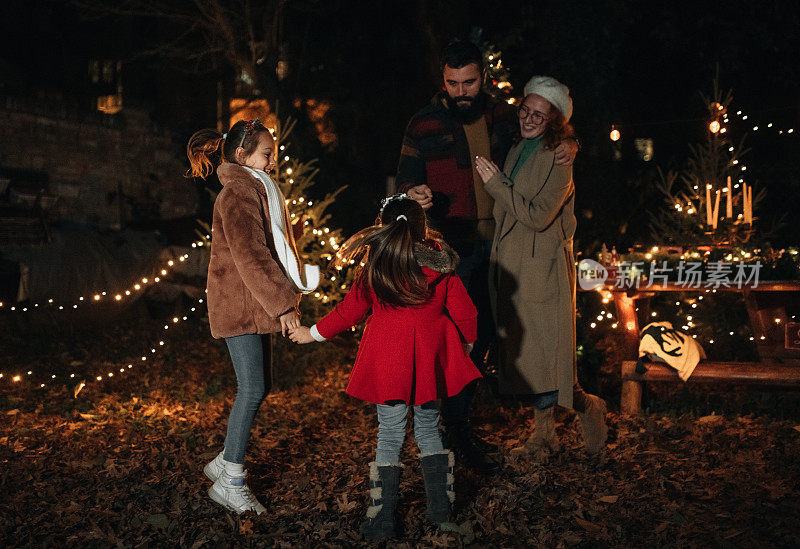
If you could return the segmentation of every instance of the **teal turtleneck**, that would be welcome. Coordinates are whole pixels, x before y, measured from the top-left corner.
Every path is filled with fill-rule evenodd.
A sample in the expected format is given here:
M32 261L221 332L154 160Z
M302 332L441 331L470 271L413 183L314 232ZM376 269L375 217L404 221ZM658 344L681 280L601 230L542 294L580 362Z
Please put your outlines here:
M541 143L541 136L533 138L527 138L523 139L523 146L518 158L510 175L510 179L514 181L519 171L534 151L538 148Z

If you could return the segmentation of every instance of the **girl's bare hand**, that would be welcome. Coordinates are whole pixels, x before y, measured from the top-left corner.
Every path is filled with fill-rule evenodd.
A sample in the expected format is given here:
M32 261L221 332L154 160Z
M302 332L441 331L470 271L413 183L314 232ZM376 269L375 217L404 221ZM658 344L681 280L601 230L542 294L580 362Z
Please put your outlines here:
M294 342L300 344L306 344L315 341L310 332L310 328L303 326L298 326L300 327L293 328L289 330L289 338Z

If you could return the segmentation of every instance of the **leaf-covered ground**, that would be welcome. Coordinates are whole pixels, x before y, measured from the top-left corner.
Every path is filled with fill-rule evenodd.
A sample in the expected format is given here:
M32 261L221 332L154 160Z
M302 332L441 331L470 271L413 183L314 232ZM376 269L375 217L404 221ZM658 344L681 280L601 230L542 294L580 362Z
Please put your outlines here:
M133 309L80 329L70 322L21 322L5 317L0 342L0 506L0 546L322 546L358 546L358 528L367 504L366 466L374 450L376 423L373 408L344 394L353 352L352 342L286 351L277 351L278 388L268 395L257 417L248 454L249 484L268 509L266 515L234 517L209 500L202 468L221 448L227 414L234 394L235 379L223 345L211 340L202 319L192 318L164 334L162 324ZM697 394L663 400L645 416L625 420L616 413L615 379L604 382L610 406L610 446L601 458L584 455L573 414L559 411L558 431L565 448L544 465L509 454L528 436L533 424L533 412L512 402L499 402L484 391L476 401L476 419L486 437L500 446L506 458L503 474L487 479L458 468L456 518L467 534L439 534L424 522L424 492L415 450L407 441L399 509L405 535L392 546L569 547L727 546L736 547L797 546L800 542L800 447L797 417L780 412L781 402L797 400L797 394L760 397L759 412L727 410L716 416ZM101 383L91 383L73 398L73 382L33 388L54 373L62 377L73 369L89 379L127 361L161 338L165 349L145 366ZM34 371L20 383L9 382L10 373ZM731 403L736 394L716 393L718 401ZM680 398L696 403L687 412Z

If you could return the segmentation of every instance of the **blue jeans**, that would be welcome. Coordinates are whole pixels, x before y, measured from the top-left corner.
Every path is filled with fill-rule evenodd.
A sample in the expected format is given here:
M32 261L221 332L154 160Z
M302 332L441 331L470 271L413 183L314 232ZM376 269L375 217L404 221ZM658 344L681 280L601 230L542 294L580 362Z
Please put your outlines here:
M456 272L474 303L478 312L477 323L477 338L470 357L476 365L481 365L495 332L488 287L490 257L492 240L477 240L469 254L462 254ZM446 427L453 427L466 424L468 420L470 407L475 391L475 381L468 385L458 394L443 400L442 407L443 420Z
M247 445L249 440L252 422L255 415L265 394L265 368L264 361L265 345L269 345L269 336L264 336L257 334L246 334L225 339L233 364L237 380L237 393L229 415L223 458L227 461L238 464L243 464Z
M404 441L406 428L408 405L402 402L394 404L377 404L377 413L379 424L375 462L382 463L398 464L400 451ZM435 400L421 405L413 406L414 414L414 437L422 455L432 454L443 450L443 445L438 430L439 415L438 404Z

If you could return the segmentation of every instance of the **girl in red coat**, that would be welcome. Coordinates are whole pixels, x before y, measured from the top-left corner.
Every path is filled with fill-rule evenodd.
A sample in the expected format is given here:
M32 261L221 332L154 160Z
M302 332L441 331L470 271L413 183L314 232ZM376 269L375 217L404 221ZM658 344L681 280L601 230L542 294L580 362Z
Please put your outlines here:
M355 325L371 310L347 389L349 395L376 404L379 424L376 458L370 465L370 493L372 500L361 530L367 540L396 536L394 513L401 468L399 454L405 435L407 408L414 406L414 436L419 448L427 498L427 517L436 524L448 522L453 496L453 455L444 449L438 430L438 399L458 394L469 383L481 375L468 356L468 349L476 338L477 312L460 279L453 273L459 258L434 232L428 231L422 206L406 195L400 193L384 200L378 224L362 231L345 243L337 259L341 262L356 261L364 266L344 300L314 326L290 329L290 338L299 344L326 340Z

